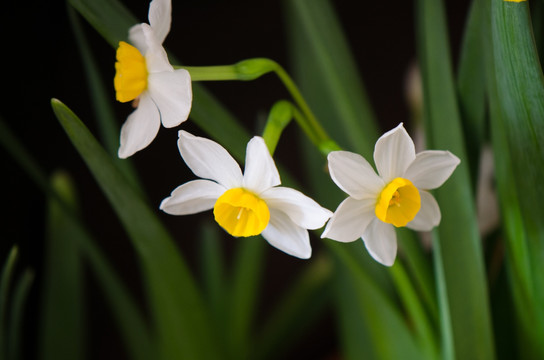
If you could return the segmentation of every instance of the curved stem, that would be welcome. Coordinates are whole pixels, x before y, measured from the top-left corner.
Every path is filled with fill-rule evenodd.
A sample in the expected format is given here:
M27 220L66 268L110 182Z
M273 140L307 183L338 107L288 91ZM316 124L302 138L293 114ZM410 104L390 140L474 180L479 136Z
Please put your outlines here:
M313 113L295 83L289 75L279 64L272 60L264 58L256 58L242 61L233 65L194 67L175 67L186 69L190 73L192 81L218 81L233 80L246 81L256 79L267 73L274 72L282 82L292 97L297 106L293 106L292 116L312 142L316 145L322 154L326 155L331 151L340 150L340 147L330 138Z

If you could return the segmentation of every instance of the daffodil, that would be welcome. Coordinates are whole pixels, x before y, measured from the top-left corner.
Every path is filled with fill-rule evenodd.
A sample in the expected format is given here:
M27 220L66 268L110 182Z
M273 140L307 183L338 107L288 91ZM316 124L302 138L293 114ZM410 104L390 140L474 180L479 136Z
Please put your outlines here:
M342 242L351 242L361 238L370 254L377 261L388 266L393 265L397 251L397 243L395 227L406 227L420 231L429 231L440 223L441 217L440 209L434 197L427 191L439 187L449 178L460 161L456 156L447 151L423 151L416 154L413 141L401 124L378 139L374 151L374 160L378 174L361 155L345 151L335 151L328 154L328 165L331 177L338 187L349 195L338 207L321 236Z
M245 170L243 174L238 164L223 147L211 140L194 136L187 132L179 131L178 146L181 156L193 173L202 179L190 181L176 188L169 197L162 201L160 208L167 213L174 215L182 215L193 214L213 209L216 222L231 235L237 237L247 237L261 234L271 245L295 257L308 258L312 255L308 230L321 228L333 213L322 207L313 200L296 190L281 186L279 173L263 139L255 136L249 141L246 151Z
M121 129L120 146L118 153L119 158L126 158L148 146L157 135L161 123L168 128L175 127L187 119L191 108L192 98L191 78L187 70L181 69L175 70L169 62L166 52L162 44L170 29L171 19L171 0L154 0L150 3L149 14L149 24L144 23L133 26L129 31L129 39L133 45L120 41L116 56L117 60L115 65L116 71L114 82L117 100L121 102L133 101L137 108L129 116Z

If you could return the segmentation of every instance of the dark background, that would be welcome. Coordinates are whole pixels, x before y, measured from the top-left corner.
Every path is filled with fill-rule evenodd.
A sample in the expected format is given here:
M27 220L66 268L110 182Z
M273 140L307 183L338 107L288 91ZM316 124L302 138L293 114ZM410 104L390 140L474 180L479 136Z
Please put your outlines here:
M97 134L95 120L79 55L67 16L64 1L35 1L3 3L0 29L3 37L2 64L3 76L0 115L48 174L60 169L67 170L75 180L85 222L121 276L137 296L141 292L134 252L114 213L86 167L62 130L50 108L50 98L58 98L68 106ZM174 0L172 29L164 44L186 65L211 65L230 64L251 57L268 57L280 63L289 71L287 44L281 1ZM408 68L416 56L413 1L356 1L338 0L333 2L342 22L381 128L387 130L402 121L408 122L410 117L404 96L404 80ZM32 358L39 316L41 276L44 256L45 199L43 194L4 150L0 148L2 188L0 234L0 258L3 263L9 249L16 242L20 248L19 271L25 267L35 268L37 276L28 302L24 344L27 357ZM154 142L146 149L134 155L132 159L142 179L152 205L157 206L177 186L193 178L180 157L176 147L177 131L162 128ZM206 83L207 87L255 134L257 116L266 113L274 102L286 93L279 82L273 75L251 82ZM89 358L122 359L125 355L107 308L92 277L87 277L88 318L90 322ZM287 280L306 263L267 246L265 273L260 311L266 313L268 302L273 302L286 286ZM292 358L330 359L336 357L338 346L332 313L310 330L290 353ZM189 262L194 266L197 241L190 230L197 222L211 219L209 213L184 217L170 216L156 211L174 236ZM115 51L85 22L87 35L105 79L113 79ZM446 1L453 54L458 54L468 1ZM297 166L290 154L296 151L296 146L289 143L294 138L289 128L277 151L277 160L296 172ZM147 21L149 1L124 1L142 22ZM115 103L120 126L131 110L129 105ZM198 134L203 134L189 120L182 129ZM225 246L227 255L236 240L225 236ZM319 240L314 238L312 243L315 254L320 248ZM113 85L109 90L113 102Z

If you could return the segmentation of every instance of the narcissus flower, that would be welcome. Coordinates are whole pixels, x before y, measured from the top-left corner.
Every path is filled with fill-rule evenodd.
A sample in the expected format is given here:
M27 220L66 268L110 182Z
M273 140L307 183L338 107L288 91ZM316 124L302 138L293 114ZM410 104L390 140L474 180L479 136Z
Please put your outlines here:
M192 98L191 78L188 72L183 69L174 70L168 59L162 44L170 29L171 19L171 0L153 0L150 5L149 12L149 24L144 23L133 26L129 32L129 38L133 45L120 41L116 56L117 60L115 65L116 71L114 82L117 100L121 102L135 101L136 109L128 118L122 127L118 154L119 158L126 158L149 145L157 135L161 123L168 128L175 127L187 119L191 108Z
M246 153L245 170L243 175L238 164L222 146L208 139L194 136L187 132L180 130L178 145L181 156L194 174L202 178L184 184L175 189L170 196L162 201L160 208L167 213L174 215L184 215L198 213L212 209L217 223L233 237L247 237L261 234L271 245L291 255L301 258L310 258L311 252L308 229L317 229L323 226L333 213L322 207L313 200L294 189L277 186L281 183L278 171L262 137L253 137L247 145Z
M350 242L362 238L368 251L375 260L387 266L393 265L397 251L395 227L406 227L420 231L429 231L440 223L441 215L439 207L434 197L427 191L439 187L449 178L460 161L456 156L447 151L424 151L416 154L413 142L402 124L380 137L375 145L374 159L378 173L377 175L370 164L360 155L345 151L333 151L328 156L328 164L331 177L336 184L350 196L339 205L321 236L342 242Z

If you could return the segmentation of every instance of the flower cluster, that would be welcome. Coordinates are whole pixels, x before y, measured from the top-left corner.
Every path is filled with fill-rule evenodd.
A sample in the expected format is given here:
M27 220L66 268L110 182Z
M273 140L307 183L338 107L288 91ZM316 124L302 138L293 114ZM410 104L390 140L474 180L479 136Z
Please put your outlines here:
M345 151L334 151L328 154L328 164L331 178L348 196L338 207L334 214L297 190L281 186L279 173L263 138L255 136L247 144L244 174L237 163L221 145L211 140L193 135L185 131L179 131L178 147L182 158L195 175L201 178L179 186L160 204L160 210L173 215L186 215L212 210L217 223L232 236L241 237L260 235L272 245L288 254L301 258L310 258L311 250L308 230L321 228L327 223L321 237L343 242L350 242L361 238L372 257L384 265L391 266L394 262L397 251L395 227L406 227L421 231L428 231L439 224L441 216L437 202L428 191L440 186L450 177L460 160L448 151L426 151L416 154L413 142L401 124L378 139L373 156L377 171L360 155ZM149 24L140 24L130 28L129 37L134 46L124 42L119 43L114 83L117 99L122 102L134 101L137 108L128 118L121 130L119 157L126 158L148 146L156 136L161 123L168 128L177 126L188 118L192 101L191 78L186 69L173 70L162 44L170 29L171 19L171 0L152 0L149 11Z

